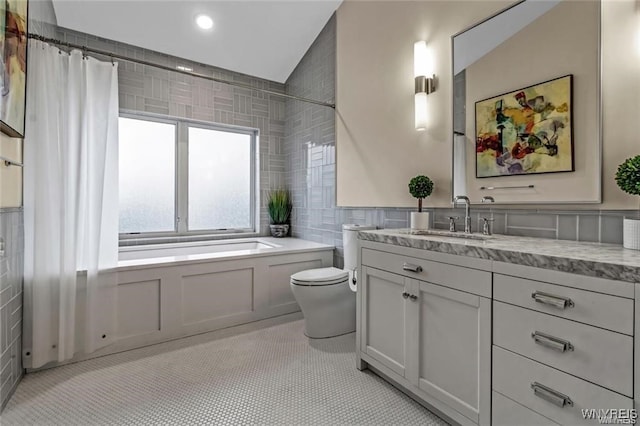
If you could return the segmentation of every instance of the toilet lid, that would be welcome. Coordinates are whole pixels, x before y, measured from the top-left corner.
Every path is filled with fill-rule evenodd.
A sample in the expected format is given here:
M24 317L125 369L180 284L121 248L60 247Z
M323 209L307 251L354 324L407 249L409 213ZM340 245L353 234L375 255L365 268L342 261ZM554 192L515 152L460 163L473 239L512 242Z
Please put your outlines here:
M291 276L291 283L298 285L305 285L309 286L314 285L328 285L341 283L348 279L348 272L334 267L324 268L312 269L299 272L296 273Z

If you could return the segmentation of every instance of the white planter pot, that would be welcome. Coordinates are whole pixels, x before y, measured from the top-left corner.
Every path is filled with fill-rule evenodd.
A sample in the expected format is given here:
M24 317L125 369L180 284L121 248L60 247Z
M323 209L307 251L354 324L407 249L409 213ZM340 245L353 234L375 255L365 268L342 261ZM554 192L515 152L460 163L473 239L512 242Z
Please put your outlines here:
M640 250L640 219L632 219L624 218L623 225L623 244L624 248L636 250Z
M430 219L430 212L411 212L410 219L410 228L413 230L425 230L429 229Z

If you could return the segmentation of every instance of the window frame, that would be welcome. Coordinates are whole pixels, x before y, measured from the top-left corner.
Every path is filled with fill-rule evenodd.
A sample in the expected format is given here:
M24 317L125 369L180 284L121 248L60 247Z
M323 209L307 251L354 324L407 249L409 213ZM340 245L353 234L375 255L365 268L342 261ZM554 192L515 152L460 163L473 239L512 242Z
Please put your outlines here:
M197 237L210 235L215 238L224 235L236 235L240 237L259 233L259 215L257 208L259 201L258 181L259 177L259 153L258 149L259 129L240 126L221 124L204 121L129 110L120 110L119 117L138 120L156 122L175 125L175 165L174 188L175 192L174 209L174 231L167 231L128 233L119 233L119 240L163 238L176 237ZM250 139L250 227L246 228L195 230L188 230L189 176L189 127L248 135Z

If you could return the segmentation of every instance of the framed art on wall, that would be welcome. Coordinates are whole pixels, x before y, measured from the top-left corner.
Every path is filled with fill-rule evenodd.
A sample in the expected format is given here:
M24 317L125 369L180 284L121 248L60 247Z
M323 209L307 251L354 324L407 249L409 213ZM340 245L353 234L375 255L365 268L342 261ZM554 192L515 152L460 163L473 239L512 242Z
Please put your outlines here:
M476 171L476 178L530 174L569 172L574 171L572 103L572 75L568 75L493 97L475 103Z
M25 116L27 57L28 11L28 0L0 0L0 49L2 53L0 75L0 131L12 137L24 137Z

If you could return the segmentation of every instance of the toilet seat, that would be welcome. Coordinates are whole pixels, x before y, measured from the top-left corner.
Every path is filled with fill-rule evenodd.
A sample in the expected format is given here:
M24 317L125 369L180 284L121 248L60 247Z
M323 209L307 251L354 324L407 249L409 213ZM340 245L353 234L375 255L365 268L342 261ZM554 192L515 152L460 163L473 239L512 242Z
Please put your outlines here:
M345 283L348 282L349 274L348 272L334 267L329 267L325 268L322 268L306 270L296 273L291 276L291 285L308 286L325 286Z

